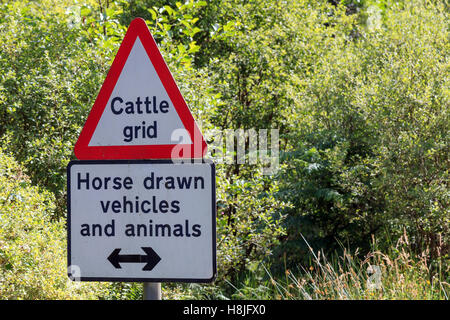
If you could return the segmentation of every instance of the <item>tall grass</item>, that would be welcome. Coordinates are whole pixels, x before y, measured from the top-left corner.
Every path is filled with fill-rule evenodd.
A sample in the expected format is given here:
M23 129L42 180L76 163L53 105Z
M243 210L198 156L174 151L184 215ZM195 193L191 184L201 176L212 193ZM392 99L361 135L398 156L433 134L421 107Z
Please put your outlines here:
M377 249L375 240L373 243L371 252L362 259L358 258L358 251L352 253L345 249L342 255L328 259L323 251L315 252L305 239L312 257L310 266L299 266L297 270L285 270L284 276L274 277L266 267L262 266L266 277L259 277L257 273L249 273L245 279L239 285L228 283L235 291L229 298L236 299L337 299L350 300L373 299L413 299L418 300L449 299L449 266L447 257L438 256L430 263L428 251L415 256L409 249L409 242L405 233L388 252L382 252Z

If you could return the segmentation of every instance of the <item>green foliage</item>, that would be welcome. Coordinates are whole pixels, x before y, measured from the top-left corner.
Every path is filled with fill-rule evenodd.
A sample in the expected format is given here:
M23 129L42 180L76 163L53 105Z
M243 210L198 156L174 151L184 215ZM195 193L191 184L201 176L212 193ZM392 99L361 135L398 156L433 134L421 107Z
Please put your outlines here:
M106 294L107 284L81 284L70 281L67 276L66 265L66 233L64 223L52 221L52 215L55 208L54 199L52 193L33 186L21 167L12 157L5 154L3 148L0 151L0 298L5 299L86 299L99 298Z
M72 154L73 146L105 73L105 59L98 55L89 44L83 41L83 36L69 24L64 13L49 11L43 3L34 2L27 4L16 2L0 4L0 39L3 44L0 50L0 116L0 135L10 139L10 150L14 152L15 157L26 166L34 183L46 187L56 195L58 200L62 199L65 185L65 167Z
M327 26L332 35L325 46L316 47L317 55L310 56L312 68L304 75L299 74L297 114L297 128L289 133L291 146L285 155L286 168L282 175L282 197L292 201L295 209L289 212L287 222L288 236L280 253L286 250L294 254L300 244L299 232L306 234L315 247L338 249L336 239L351 246L367 249L371 233L375 234L388 247L392 238L398 238L405 226L410 237L412 246L418 252L430 248L430 258L437 255L438 242L448 243L449 231L448 166L448 58L447 16L442 5L414 1L414 3L390 4L385 10L383 23L377 29L354 25L339 32L337 26ZM351 18L341 15L340 28ZM294 264L305 249L297 255L289 255ZM448 254L449 247L444 245L443 250Z
M126 28L134 18L139 17L145 19L156 42L158 43L165 54L166 62L170 65L177 68L190 68L192 60L192 55L198 51L199 47L194 39L195 35L202 30L196 25L199 20L197 14L208 2L191 0L183 3L176 1L163 1L145 0L131 1L119 0L108 2L100 8L101 12L108 12L109 18L105 18L109 23L113 22L119 28ZM106 25L103 32L107 35L114 35L114 32L110 33ZM118 36L121 41L122 36ZM94 15L91 19L95 19Z
M262 262L273 265L273 270L282 272L300 263L307 266L310 249L303 236L317 249L342 251L341 243L364 254L371 251L371 236L376 235L380 249L390 250L406 229L411 255L425 252L430 273L440 270L449 253L449 222L448 171L449 166L448 9L442 1L347 0L343 1L290 0L286 1L252 0L177 1L173 0L93 1L44 0L40 1L10 1L0 5L0 142L20 165L1 153L2 168L0 197L1 228L5 228L0 237L16 237L12 245L1 242L1 277L0 293L6 297L64 297L62 290L79 290L75 297L96 297L102 295L100 287L94 286L90 296L87 287L67 284L61 261L64 237L62 219L65 213L65 166L73 156L73 146L129 24L137 15L145 19L185 99L203 131L233 129L280 129L281 171L271 177L262 175L262 164L246 165L221 163L217 165L217 207L218 280L214 286L170 284L165 290L168 297L183 298L186 289L192 297L225 298L240 281L248 281L233 298L274 296L284 284L260 274ZM102 297L110 299L139 298L142 292L136 285L116 284ZM38 247L53 244L46 275L40 271L37 251L22 248L26 236ZM22 277L12 278L15 273L31 276L39 286L30 287ZM17 190L20 198L11 197L8 190ZM23 176L21 168L26 168L31 180ZM307 291L310 297L320 298L320 294ZM259 288L254 286L258 280L265 281ZM19 199L26 196L32 199L24 203ZM287 279L285 285L297 285ZM24 211L23 219L16 215ZM9 289L3 283L13 284Z
M275 198L274 194L278 191L278 184L270 179L265 178L262 174L257 172L251 176L241 172L237 174L229 174L224 170L218 170L217 209L217 231L218 235L217 240L218 257L217 262L219 266L219 281L235 277L237 273L247 270L253 270L262 261L271 255L274 246L278 244L278 238L285 233L281 226L282 218L280 211L287 206Z

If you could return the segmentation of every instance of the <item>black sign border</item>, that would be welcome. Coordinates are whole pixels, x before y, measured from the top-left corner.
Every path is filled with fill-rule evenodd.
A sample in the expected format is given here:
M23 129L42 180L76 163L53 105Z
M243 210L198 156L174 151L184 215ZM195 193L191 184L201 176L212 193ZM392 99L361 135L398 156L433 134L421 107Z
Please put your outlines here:
M80 281L116 282L181 282L204 283L209 283L214 281L217 275L216 248L216 172L214 162L208 159L195 159L172 160L166 160L159 159L155 160L71 160L67 166L67 246L68 276L71 280ZM70 170L73 165L86 165L119 164L176 164L181 162L186 163L198 163L209 164L211 168L212 182L212 247L213 269L213 274L211 278L142 278L120 277L76 277L70 273L69 269L71 266L71 205Z

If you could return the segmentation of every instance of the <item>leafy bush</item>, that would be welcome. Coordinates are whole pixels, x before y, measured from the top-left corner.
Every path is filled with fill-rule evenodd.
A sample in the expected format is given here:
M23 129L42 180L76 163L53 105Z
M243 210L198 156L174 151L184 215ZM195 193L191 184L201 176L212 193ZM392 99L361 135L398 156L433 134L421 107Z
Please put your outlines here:
M2 43L0 54L0 136L7 137L10 142L9 147L19 161L25 165L34 184L43 186L55 194L58 201L62 203L65 189L65 167L72 154L73 144L85 119L106 70L104 56L93 50L93 46L83 40L83 35L70 25L67 15L59 10L62 6L49 9L50 3L31 2L9 2L0 4L0 39Z
M406 227L411 246L418 253L430 248L430 257L436 257L439 240L449 244L448 152L448 62L448 16L441 2L412 1L403 3L390 2L385 8L378 24L356 24L357 18L344 15L344 8L337 7L332 10L336 25L330 25L321 33L330 35L324 47L312 42L311 66L309 73L298 73L298 103L294 110L298 126L289 133L290 149L284 155L286 168L282 175L282 197L293 202L295 209L290 210L286 222L288 236L279 252L287 252L293 263L307 250L301 243L300 232L306 234L316 248L339 249L338 241L368 250L371 235L375 235L387 249ZM449 245L440 248L448 255ZM349 23L348 29L341 27Z
M274 195L278 190L278 185L270 179L264 178L262 174L257 174L247 179L245 174L227 176L227 172L223 170L218 172L218 178L217 203L218 207L217 232L218 266L219 280L232 279L240 272L247 270L254 270L259 263L271 255L273 250L278 243L278 238L284 234L284 229L281 225L282 221L281 211L287 204L279 201Z

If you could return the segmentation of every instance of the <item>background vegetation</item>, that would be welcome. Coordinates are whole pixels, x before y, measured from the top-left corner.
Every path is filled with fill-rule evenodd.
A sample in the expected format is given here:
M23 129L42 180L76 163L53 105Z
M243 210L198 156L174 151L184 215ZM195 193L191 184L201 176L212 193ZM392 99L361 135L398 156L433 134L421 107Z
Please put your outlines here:
M448 4L437 0L352 0L332 1L212 0L208 1L120 0L25 0L0 3L0 235L0 299L44 299L67 298L140 299L142 292L137 284L73 283L66 278L65 245L66 185L65 167L73 157L73 146L131 20L139 15L145 19L184 96L202 129L280 129L280 170L272 176L262 175L263 165L217 164L217 209L218 279L211 285L163 284L165 298L302 299L362 299L381 298L448 299L449 279L449 86ZM374 286L374 265L381 269L381 286Z

